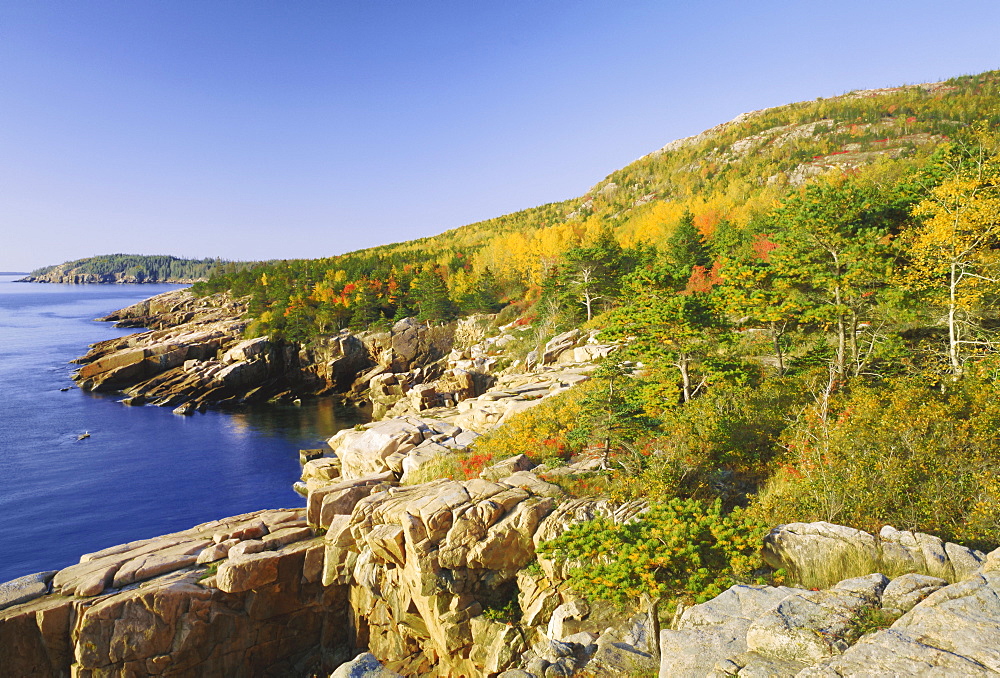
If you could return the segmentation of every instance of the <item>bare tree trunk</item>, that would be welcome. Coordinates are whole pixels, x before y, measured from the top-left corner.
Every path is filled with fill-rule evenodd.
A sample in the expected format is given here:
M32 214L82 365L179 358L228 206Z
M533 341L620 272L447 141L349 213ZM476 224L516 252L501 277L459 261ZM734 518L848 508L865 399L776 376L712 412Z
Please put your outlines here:
M612 436L613 417L614 379L609 379L608 389L607 414L605 437L604 454L602 464L602 468L607 468L610 455Z
M691 386L689 370L689 364L690 360L686 356L682 356L678 359L677 366L681 374L682 384L683 403L686 403L690 401L691 397Z
M852 372L853 376L857 376L861 371L860 356L857 342L858 324L856 313L852 312L850 326L851 330L850 341L852 361Z
M642 600L648 616L651 636L649 646L651 653L659 664L660 658L660 649L659 644L660 626L658 612L660 598L654 598L648 594L642 594Z
M954 376L961 376L962 369L959 352L959 343L960 339L957 324L957 296L958 266L956 262L952 262L950 267L949 290L948 319L949 341L949 358Z
M837 335L838 342L837 351L835 359L835 370L838 378L842 379L845 373L846 365L846 326L843 314L838 313L837 322ZM841 290L839 284L835 290L835 302L838 307L841 305Z
M783 375L785 370L783 353L781 347L781 338L784 332L778 330L777 322L771 320L771 332L776 356L778 362L779 376Z

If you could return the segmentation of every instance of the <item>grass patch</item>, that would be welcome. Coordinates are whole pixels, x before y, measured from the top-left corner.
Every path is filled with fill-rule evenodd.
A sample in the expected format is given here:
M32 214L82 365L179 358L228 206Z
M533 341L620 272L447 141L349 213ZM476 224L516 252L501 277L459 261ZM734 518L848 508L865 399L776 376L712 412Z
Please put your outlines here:
M442 454L423 464L407 476L404 485L416 485L443 478L460 480L465 478L461 464L462 459L471 455L465 452L457 452L450 454Z
M221 560L212 563L208 565L204 573L200 575L198 581L204 580L217 574L218 569L222 562Z
M902 615L895 612L889 612L882 609L871 607L863 610L851 623L847 636L847 641L852 645L862 637L890 627Z

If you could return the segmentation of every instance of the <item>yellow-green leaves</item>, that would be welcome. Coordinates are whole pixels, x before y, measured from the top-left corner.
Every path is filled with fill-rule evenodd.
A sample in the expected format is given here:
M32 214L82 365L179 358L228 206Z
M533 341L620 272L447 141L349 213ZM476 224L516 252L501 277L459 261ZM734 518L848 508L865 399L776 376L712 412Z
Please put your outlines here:
M993 349L992 341L982 332L980 321L984 304L1000 291L1000 159L997 155L997 135L980 128L973 147L954 147L943 159L946 178L930 190L929 195L914 208L914 215L923 221L911 236L909 254L911 262L902 277L905 285L922 293L925 300L941 310L948 332L947 354L952 374L959 375L970 355Z

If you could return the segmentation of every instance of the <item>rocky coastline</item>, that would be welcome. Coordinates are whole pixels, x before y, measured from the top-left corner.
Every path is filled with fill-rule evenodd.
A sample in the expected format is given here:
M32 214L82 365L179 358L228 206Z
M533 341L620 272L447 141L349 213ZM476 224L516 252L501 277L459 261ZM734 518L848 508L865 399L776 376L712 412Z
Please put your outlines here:
M188 285L205 280L201 278L170 278L162 279L153 277L149 278L121 273L108 273L104 274L88 273L81 273L70 271L61 271L57 269L50 272L38 275L27 275L14 282L66 284L181 284Z
M555 676L701 676L994 675L1000 671L1000 550L987 555L922 534L884 528L878 536L827 523L780 525L761 544L770 564L801 573L838 571L844 578L822 588L735 585L711 601L680 610L658 637L646 616L580 598L567 587L562 564L538 555L535 548L576 522L600 515L624 523L645 510L641 502L619 505L600 498L569 499L521 459L486 469L478 479L402 485L392 471L345 480L341 477L313 486L306 509L260 511L200 525L186 531L90 553L62 571L33 574L0 586L0 664L8 676L68 676L159 675L164 676L315 675L540 678ZM867 633L863 623L875 613L896 621ZM494 613L503 604L517 608L517 616L503 620Z
M76 376L82 387L162 405L204 407L335 392L370 404L373 422L336 433L322 450L304 451L300 491L307 496L306 508L265 510L203 524L181 532L104 549L63 570L31 574L0 586L0 666L8 676L403 676L537 678L560 676L700 676L996 675L1000 668L1000 549L987 555L928 535L884 527L877 535L825 522L776 526L761 544L766 561L805 586L733 586L715 599L678 611L663 631L640 609L624 611L577 595L567 584L566 565L537 553L537 547L574 524L599 516L624 524L645 512L645 503L569 497L554 481L557 475L586 474L601 463L584 455L559 470L538 467L524 455L503 460L470 479L418 482L424 465L468 448L477 437L587 378L595 360L615 349L578 330L557 336L521 364L511 365L503 350L518 330L507 327L493 337L474 319L441 329L403 320L387 332L336 335L320 346L303 347L262 338L244 340L243 302L219 295L197 299L183 289L148 300L105 318L149 331L94 345Z
M122 327L146 328L150 330L93 344L87 354L73 361L81 366L74 376L81 389L98 392L123 392L125 405L151 404L173 408L181 415L212 407L229 407L247 403L292 400L304 397L339 394L364 407L370 407L372 418L455 405L463 400L481 395L497 380L506 343L513 340L510 327L496 336L480 336L483 317L473 317L453 324L433 326L409 318L398 321L389 330L354 333L347 330L314 340L307 345L264 337L244 339L246 301L221 294L199 297L186 288L165 293L100 318ZM592 335L573 330L550 340L531 367L585 363L607 354L612 347L597 344Z

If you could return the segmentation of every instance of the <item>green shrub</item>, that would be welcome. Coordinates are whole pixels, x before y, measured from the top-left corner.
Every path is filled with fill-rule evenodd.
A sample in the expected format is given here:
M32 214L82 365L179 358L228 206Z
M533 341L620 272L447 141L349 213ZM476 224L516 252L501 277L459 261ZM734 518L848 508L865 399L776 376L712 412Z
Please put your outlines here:
M870 608L865 608L852 622L848 631L847 638L848 642L852 644L862 637L890 627L901 615L897 613L890 612L877 608L872 607Z
M653 506L635 521L623 524L601 518L574 525L557 538L539 545L539 553L571 564L569 579L572 588L586 597L609 600L623 606L643 597L654 599L671 598L702 603L718 595L733 583L747 579L760 565L759 550L766 528L738 509L727 515L722 514L720 501L708 504L694 500L673 499Z
M929 532L946 539L992 545L1000 541L1000 486L994 474L1000 459L1000 441L996 434L1000 420L1000 409L993 380L982 370L942 389L916 379L897 379L880 386L855 387L851 393L822 398L805 410L783 436L785 451L781 466L757 501L755 512L769 522L827 520L875 532L887 523L901 529Z

